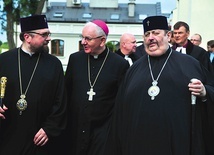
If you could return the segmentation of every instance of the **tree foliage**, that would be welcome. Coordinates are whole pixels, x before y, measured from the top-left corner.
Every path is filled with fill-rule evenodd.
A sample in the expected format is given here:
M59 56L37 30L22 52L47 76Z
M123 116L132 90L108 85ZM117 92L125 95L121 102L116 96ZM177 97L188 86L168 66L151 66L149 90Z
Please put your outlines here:
M106 45L109 49L110 50L113 52L115 52L119 49L120 43L121 42L115 41L108 41L106 44Z
M19 21L20 17L23 17L31 15L40 14L42 13L42 11L44 4L46 0L3 0L4 3L2 15L0 18L3 20L2 25L3 30L6 31L7 39L8 41L9 49L11 49L16 47L14 39L14 24L19 24Z

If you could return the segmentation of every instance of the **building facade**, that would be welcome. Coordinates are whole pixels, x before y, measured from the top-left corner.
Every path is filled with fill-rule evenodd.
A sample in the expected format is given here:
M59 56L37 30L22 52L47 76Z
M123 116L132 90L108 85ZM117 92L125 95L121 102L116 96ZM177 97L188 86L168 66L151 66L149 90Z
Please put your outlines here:
M80 36L83 27L87 21L91 21L95 19L99 19L104 20L107 24L109 28L109 35L106 42L118 43L121 35L126 32L129 32L135 35L137 41L142 42L143 30L142 22L147 16L158 15L163 15L161 12L161 5L160 1L155 4L135 4L135 0L130 0L128 4L122 4L118 3L118 0L92 0L88 3L82 3L81 0L68 0L65 2L50 2L46 1L46 3L43 9L43 12L47 17L48 22L51 33L51 42L49 45L49 52L57 56L61 61L65 70L70 54L78 51L82 48L79 35ZM168 17L171 14L163 14ZM18 32L16 33L20 33L19 27L17 28ZM16 39L19 45L21 42L17 39Z

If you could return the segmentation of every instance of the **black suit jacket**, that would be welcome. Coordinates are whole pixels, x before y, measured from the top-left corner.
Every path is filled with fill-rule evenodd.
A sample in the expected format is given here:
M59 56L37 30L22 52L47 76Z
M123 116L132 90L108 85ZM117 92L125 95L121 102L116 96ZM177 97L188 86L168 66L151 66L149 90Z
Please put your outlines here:
M141 58L139 56L134 53L133 53L129 55L129 58L131 58L133 63L138 59ZM125 56L121 51L119 48L115 53L123 57L124 59Z
M214 58L211 63L211 65L214 73ZM210 61L210 51L207 51L206 54Z
M199 61L203 66L213 74L214 74L214 70L209 58L208 54L207 56L207 51L204 49L200 47L195 45L192 43L191 42L189 39L186 47L186 54L187 54L193 57ZM174 49L176 49L178 45L176 43L173 47L172 45L172 49L176 50Z

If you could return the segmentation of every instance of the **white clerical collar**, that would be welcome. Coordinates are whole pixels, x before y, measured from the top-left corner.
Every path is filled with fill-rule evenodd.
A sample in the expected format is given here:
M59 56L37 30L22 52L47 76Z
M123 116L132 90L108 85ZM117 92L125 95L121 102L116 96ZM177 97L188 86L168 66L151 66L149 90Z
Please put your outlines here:
M181 46L182 47L177 47L176 50L177 51L181 53L186 54L186 48L185 48Z
M98 55L93 55L94 59L98 59Z
M130 59L129 55L125 55L125 57L124 58L128 61L130 66L134 63L133 62L131 58Z
M30 55L31 57L34 53L29 52L24 50L23 48L22 51Z

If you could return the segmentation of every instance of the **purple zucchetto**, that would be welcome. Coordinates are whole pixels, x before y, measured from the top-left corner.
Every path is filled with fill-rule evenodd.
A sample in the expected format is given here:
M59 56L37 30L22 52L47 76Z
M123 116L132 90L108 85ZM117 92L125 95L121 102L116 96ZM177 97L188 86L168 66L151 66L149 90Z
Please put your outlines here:
M108 36L109 31L108 27L104 21L100 20L93 20L92 23L96 24L98 26L105 32L106 36Z
M35 15L27 17L23 18L20 18L20 22L21 32L25 32L35 30L41 29L48 28L47 20L45 15Z
M143 21L144 33L148 31L156 29L169 30L168 21L167 23L167 18L164 16L152 16L145 18Z

